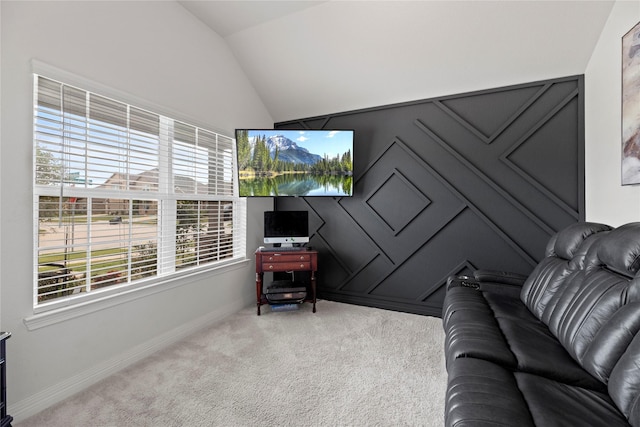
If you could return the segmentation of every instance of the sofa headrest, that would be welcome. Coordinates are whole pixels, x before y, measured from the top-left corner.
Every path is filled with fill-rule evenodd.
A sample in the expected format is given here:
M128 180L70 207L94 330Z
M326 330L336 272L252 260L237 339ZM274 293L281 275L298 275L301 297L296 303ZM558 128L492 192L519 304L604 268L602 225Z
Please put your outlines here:
M640 223L636 222L623 225L613 230L606 235L599 239L597 247L597 256L601 263L605 265L611 270L629 277L635 276L640 271Z
M597 242L610 231L605 231L599 233L593 234L587 237L574 253L574 257L570 262L572 268L581 270L586 269L588 265L598 265L600 264L597 257Z
M553 247L553 254L561 258L568 260L572 259L576 254L576 252L583 242L590 236L599 232L611 230L610 226L604 224L584 222L580 222L571 225L560 231L557 234L552 240L554 240Z

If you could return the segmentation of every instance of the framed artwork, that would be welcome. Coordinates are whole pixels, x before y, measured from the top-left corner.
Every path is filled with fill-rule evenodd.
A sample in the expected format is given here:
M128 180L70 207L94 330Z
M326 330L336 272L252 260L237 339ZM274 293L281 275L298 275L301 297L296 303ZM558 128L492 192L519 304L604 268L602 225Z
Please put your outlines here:
M622 37L622 169L622 185L640 184L640 22Z

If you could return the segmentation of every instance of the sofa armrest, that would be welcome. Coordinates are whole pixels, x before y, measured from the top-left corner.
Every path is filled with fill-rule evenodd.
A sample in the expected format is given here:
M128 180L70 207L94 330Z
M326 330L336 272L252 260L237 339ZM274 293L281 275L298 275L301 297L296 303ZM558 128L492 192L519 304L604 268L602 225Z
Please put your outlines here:
M521 286L523 285L527 278L527 276L521 274L510 272L499 271L493 270L475 270L474 273L474 278L479 282L491 282L510 285Z
M475 278L468 276L463 275L459 276L450 276L447 280L447 285L446 289L450 289L454 287L467 287L478 290L480 288L480 284L478 282Z

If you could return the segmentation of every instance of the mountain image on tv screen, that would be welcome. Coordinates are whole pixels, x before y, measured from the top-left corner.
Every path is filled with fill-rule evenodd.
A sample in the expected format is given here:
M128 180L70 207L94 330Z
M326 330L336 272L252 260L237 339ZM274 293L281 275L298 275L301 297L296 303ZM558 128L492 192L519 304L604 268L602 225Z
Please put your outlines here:
M345 197L353 195L353 162L354 132L350 130L265 130L237 129L236 136L240 197L269 196L275 197L286 196L310 197L319 196Z

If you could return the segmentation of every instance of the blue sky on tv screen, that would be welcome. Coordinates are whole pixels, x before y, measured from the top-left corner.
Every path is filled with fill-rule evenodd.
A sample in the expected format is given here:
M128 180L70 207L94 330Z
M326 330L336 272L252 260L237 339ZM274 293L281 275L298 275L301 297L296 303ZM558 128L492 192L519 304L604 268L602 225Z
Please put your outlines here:
M264 136L268 137L281 135L293 141L299 146L306 149L311 153L318 154L322 156L327 155L331 158L351 150L353 155L353 131L349 130L248 130L249 141L258 136Z

